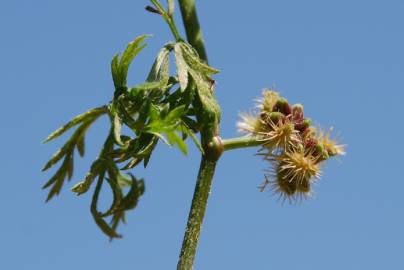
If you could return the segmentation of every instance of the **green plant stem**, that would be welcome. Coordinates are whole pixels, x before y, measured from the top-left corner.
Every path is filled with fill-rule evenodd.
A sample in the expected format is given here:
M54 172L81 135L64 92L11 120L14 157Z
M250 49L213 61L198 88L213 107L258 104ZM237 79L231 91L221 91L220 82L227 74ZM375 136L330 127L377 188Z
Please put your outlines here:
M176 40L177 41L181 41L182 39L177 29L173 18L172 15L167 13L167 11L166 11L158 0L151 0L151 1L155 6L158 10L163 18L167 23L169 25L170 29Z
M202 225L205 212L215 170L217 161L221 153L220 148L213 136L217 133L218 127L213 127L214 130L204 130L201 134L201 140L204 151L202 157L191 207L186 228L181 251L179 261L177 267L178 270L188 270L192 269ZM197 16L194 0L179 0L179 4L181 11L188 42L196 49L201 59L207 62L207 56L201 30Z
M196 49L198 53L200 58L206 62L208 62L208 60L202 33L196 11L195 0L179 0L179 4L185 29L188 42Z
M240 137L228 139L225 139L221 141L223 148L224 151L232 150L235 149L251 147L255 147L261 145L265 143L266 142L253 137L247 136L243 136L245 137Z
M213 177L216 165L216 161L209 161L206 157L202 157L195 190L186 230L180 255L180 259L177 266L177 270L191 270L195 256L203 220L211 187Z

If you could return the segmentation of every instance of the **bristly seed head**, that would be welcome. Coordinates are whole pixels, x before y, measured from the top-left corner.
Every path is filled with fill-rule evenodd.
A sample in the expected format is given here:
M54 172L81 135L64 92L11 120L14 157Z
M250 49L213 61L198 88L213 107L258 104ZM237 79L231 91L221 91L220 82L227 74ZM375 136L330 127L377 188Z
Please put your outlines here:
M261 111L269 113L270 112L272 112L275 105L280 98L281 98L279 94L276 92L269 89L264 89L262 93L262 98L258 100L258 106L257 106Z
M241 119L242 120L237 123L237 127L239 131L240 132L248 134L256 134L260 129L260 119L253 115L248 113L241 113L240 115Z
M331 136L331 134L332 128L327 132L321 131L318 138L319 143L321 143L324 147L326 151L327 151L329 156L344 155L345 155L345 145L338 145L336 140L330 138Z
M311 184L320 177L321 172L318 164L317 163L317 158L310 153L305 153L300 150L293 150L280 156L267 157L266 159L270 161L273 167L273 176L274 180L270 181L271 188L275 193L279 194L280 198L287 198L290 202L295 201L300 198L306 198L310 196L311 192Z
M296 145L299 144L299 140L298 131L294 129L294 125L288 119L280 120L276 125L269 117L265 126L269 126L269 131L265 132L258 133L267 141L263 146L271 149L278 148L287 149Z
M268 184L274 192L280 195L281 198L288 199L290 202L309 197L311 193L311 187L313 182L320 177L320 163L328 159L333 156L344 154L344 145L338 145L336 141L330 138L330 132L326 133L311 126L311 119L305 118L303 105L297 104L291 106L285 98L281 97L278 93L268 89L265 89L262 94L263 97L259 100L259 112L256 116L249 114L241 114L242 121L238 123L239 130L264 142L258 153L271 163L270 175L265 175L266 180L264 185L259 188L262 192Z

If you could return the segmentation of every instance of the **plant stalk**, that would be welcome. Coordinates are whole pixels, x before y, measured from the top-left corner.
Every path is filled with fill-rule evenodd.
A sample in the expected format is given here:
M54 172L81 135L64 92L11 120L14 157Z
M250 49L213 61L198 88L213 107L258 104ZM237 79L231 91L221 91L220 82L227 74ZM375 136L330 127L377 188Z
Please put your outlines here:
M196 8L194 0L179 0L179 4L185 29L188 42L198 51L199 57L207 63L208 61L205 45L202 33L197 15Z
M189 216L179 260L177 267L177 270L188 270L192 269L197 247L203 220L211 187L213 177L216 165L216 161L211 161L204 156L203 155L201 162L191 208Z
M224 139L221 141L223 148L224 151L232 150L242 148L259 146L265 144L266 140L261 140L254 137L246 136L242 137L240 137L228 139Z
M192 269L197 247L208 199L210 192L217 161L221 155L220 145L217 144L214 135L218 132L218 127L213 127L215 130L205 130L201 132L201 142L205 152L202 156L194 194L186 228L179 260L177 266L177 270L188 270ZM199 55L199 57L207 63L207 56L203 38L198 19L194 0L179 0L179 4L181 11L183 22L187 37L188 42L195 48Z
M174 19L171 13L170 15L163 7L158 0L152 0L150 1L154 4L158 11L169 26L172 33L177 41L181 41L181 38L174 22Z

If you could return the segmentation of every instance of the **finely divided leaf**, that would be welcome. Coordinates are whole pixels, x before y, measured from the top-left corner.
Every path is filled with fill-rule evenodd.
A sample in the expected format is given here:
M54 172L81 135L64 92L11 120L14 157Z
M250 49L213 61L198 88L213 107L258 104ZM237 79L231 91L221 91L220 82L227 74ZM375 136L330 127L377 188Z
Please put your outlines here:
M162 80L166 80L166 84L167 84L169 77L169 55L170 51L165 47L163 47L158 54L150 72L146 80L148 82L157 82Z
M219 71L209 66L202 61L192 46L184 42L177 42L174 46L175 56L177 67L178 78L179 78L181 89L184 91L188 85L189 81L188 76L191 76L196 86L197 92L203 108L200 115L203 119L204 125L208 124L214 126L217 124L220 118L220 108L213 94L214 81L211 77L211 75L219 72Z
M129 67L134 58L146 45L142 43L149 35L143 35L136 38L131 42L128 45L120 58L118 54L114 56L111 62L111 71L115 87L117 89L121 88L126 86L127 80L127 75Z
M183 53L180 42L174 45L175 60L176 62L178 79L180 84L181 90L184 92L188 85L188 70L189 68L184 58Z
M64 133L71 128L77 125L78 124L91 119L99 117L101 115L106 113L106 108L107 107L104 106L92 109L91 109L82 114L76 116L66 124L51 134L45 139L44 143L46 143L58 137Z
M180 46L183 51L183 56L188 65L194 70L206 75L216 74L220 71L204 63L199 57L197 53L192 47L192 46L187 43L183 42L179 42Z
M121 57L119 65L120 73L121 78L124 78L122 86L126 85L127 71L128 73L129 66L133 60L136 55L147 45L141 43L150 35L143 35L136 38L131 42L128 45Z
M118 145L123 146L124 144L121 139L121 133L122 125L121 120L117 113L115 113L114 117L113 115L113 120L112 125L114 136L115 141Z

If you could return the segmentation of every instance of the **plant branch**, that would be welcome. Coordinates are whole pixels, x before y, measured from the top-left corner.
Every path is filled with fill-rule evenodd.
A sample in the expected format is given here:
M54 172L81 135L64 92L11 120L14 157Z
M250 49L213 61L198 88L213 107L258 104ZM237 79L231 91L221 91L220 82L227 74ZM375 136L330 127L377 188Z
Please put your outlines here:
M243 136L245 137L240 137L228 139L225 139L221 141L223 148L224 152L225 151L242 148L253 147L259 146L265 144L265 140L258 139L254 137L248 136Z
M216 161L209 161L206 157L202 157L195 190L186 230L184 238L179 261L177 267L178 270L190 270L192 267L197 247L203 220L211 187L213 177L216 165Z
M219 140L214 136L218 134L218 126L205 125L209 123L204 123L201 133L201 140L204 151L202 157L191 207L186 228L181 251L179 261L177 267L178 270L188 270L192 269L202 225L209 195L216 166L217 161L223 151ZM196 12L195 4L194 0L179 0L179 4L188 41L197 51L201 59L207 62L207 56L201 30Z
M181 41L182 39L176 27L173 17L171 13L166 11L158 0L151 0L151 1L155 7L156 7L158 12L163 18L167 23L169 25L170 29L176 40L177 41Z
M202 33L196 11L195 0L179 0L179 4L181 11L183 22L185 29L188 42L196 49L198 53L200 58L206 62L208 62L208 60L204 42Z

